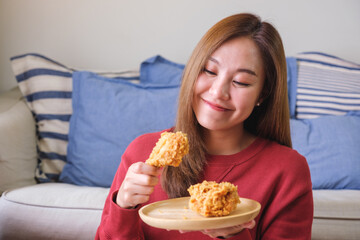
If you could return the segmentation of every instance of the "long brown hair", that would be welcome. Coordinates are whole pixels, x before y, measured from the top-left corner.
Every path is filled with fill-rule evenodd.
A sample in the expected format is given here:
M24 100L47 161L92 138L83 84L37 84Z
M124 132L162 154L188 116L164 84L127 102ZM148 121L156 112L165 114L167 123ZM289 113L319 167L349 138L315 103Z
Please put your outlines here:
M196 46L184 70L179 97L179 103L175 127L174 131L181 131L187 133L190 145L189 154L183 160L179 167L165 167L163 171L161 183L170 198L184 196L188 195L187 188L191 185L197 183L202 177L204 167L206 163L206 147L201 133L203 128L198 123L192 108L194 88L195 83L199 75L203 71L206 62L214 51L220 47L224 42L236 37L247 37L253 40L259 49L261 53L265 71L265 82L261 97L262 101L261 106L255 107L252 113L244 123L244 126L246 130L258 136L275 141L283 145L291 147L290 129L289 122L289 110L287 96L287 81L286 62L285 55L281 38L276 29L270 24L266 22L261 22L260 18L251 14L237 14L226 18L217 23L211 28L207 32Z

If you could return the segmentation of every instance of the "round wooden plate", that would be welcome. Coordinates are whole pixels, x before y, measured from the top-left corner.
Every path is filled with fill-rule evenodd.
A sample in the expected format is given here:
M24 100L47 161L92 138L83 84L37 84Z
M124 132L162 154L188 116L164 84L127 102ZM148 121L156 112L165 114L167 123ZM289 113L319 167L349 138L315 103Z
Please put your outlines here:
M212 229L228 227L237 225L248 222L255 218L259 213L261 206L257 201L244 198L240 198L241 203L237 207L230 215L219 217L204 217L188 208L188 204L190 197L183 197L156 202L142 207L139 211L139 214L142 220L147 224L154 227L171 230L195 230Z

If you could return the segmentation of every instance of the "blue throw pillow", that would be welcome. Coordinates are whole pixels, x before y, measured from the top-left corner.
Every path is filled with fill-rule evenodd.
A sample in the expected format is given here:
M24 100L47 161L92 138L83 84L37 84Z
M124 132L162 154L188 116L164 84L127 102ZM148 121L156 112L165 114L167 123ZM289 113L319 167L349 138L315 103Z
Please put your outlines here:
M291 126L291 132L293 148L306 157L309 165L313 184L313 189L360 189L360 116L355 113L352 117L351 113L345 116L326 116L314 119L301 120L293 119L290 120Z
M292 57L288 57L286 58L287 66L287 80L288 96L290 115L291 118L295 118L296 106L296 91L297 77L298 71L297 66L297 62L296 58Z
M67 152L68 160L60 176L60 181L80 185L109 187L120 162L122 154L130 142L139 135L168 128L174 125L179 87L179 83L170 85L152 84L137 84L121 80L102 77L90 72L74 72L73 77L73 91L72 98L73 113L70 120L69 139Z
M142 62L140 69L140 83L152 83L167 84L165 85L171 84L171 85L175 84L179 84L181 81L183 71L185 66L184 65L172 62L166 59L161 56L157 55Z
M61 172L67 161L67 153L69 123L72 112L72 74L75 70L45 56L35 53L28 53L11 58L11 64L18 83L19 88L25 98L26 102L34 117L36 124L38 163L35 173L35 178L39 183L58 181ZM103 76L109 76L129 81L139 81L139 71L122 71L120 72L104 72L99 74Z

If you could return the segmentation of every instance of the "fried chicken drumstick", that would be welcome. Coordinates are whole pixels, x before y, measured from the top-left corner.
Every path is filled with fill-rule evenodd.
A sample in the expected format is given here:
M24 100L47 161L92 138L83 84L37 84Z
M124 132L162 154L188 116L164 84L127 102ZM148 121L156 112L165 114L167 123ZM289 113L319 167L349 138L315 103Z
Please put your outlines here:
M183 157L189 152L189 147L187 135L179 131L175 133L171 132L163 132L160 138L153 149L149 157L146 161L147 164L158 167L163 167L167 165L178 167L181 162Z

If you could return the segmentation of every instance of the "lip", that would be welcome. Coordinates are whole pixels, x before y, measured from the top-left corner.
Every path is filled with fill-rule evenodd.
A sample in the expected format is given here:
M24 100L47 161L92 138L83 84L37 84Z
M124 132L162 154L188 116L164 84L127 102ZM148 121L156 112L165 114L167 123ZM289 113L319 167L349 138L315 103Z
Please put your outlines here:
M226 112L224 111L229 111L231 110L222 106L211 102L204 99L202 99L208 106L217 111Z

